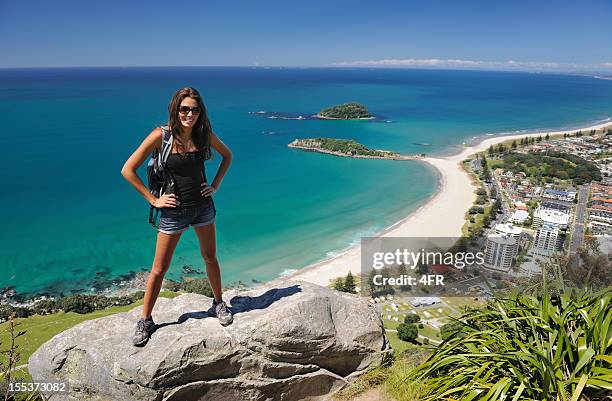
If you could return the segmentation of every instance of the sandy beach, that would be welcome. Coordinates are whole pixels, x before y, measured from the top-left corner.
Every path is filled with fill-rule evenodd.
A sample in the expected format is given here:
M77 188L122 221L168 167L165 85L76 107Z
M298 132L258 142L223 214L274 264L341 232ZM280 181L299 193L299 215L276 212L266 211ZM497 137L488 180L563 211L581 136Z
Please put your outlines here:
M606 122L598 125L561 131L546 131L535 133L497 136L485 139L479 143L466 147L457 154L444 157L425 157L416 162L427 163L435 168L440 176L440 182L437 193L429 199L427 203L403 219L378 233L376 237L460 237L461 229L465 222L465 214L476 198L475 191L476 187L471 181L469 176L460 166L461 161L476 153L486 150L492 145L509 140L542 134L556 135L575 132L579 130L586 131L612 127L612 122ZM346 275L350 271L357 275L360 270L360 245L356 245L335 256L307 266L289 275L284 276L272 281L302 280L321 285L327 285L337 277Z

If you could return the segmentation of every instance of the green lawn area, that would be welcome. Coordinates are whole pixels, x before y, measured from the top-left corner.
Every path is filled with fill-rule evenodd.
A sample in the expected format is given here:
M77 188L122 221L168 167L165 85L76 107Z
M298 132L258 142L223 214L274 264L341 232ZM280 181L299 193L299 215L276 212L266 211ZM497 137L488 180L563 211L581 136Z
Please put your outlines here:
M473 307L482 306L482 301L475 301L473 297L445 297L442 298L445 303L461 312L467 306Z
M396 355L409 348L414 347L414 345L412 344L399 339L396 332L391 332L387 331L386 334L387 338L388 338L392 348L395 350Z
M438 330L431 326L424 323L424 327L418 329L419 334L432 339L439 340L441 339L440 335Z
M387 329L397 329L397 326L401 323L403 323L403 319L400 319L399 322L397 322L393 320L389 321L390 320L386 320L386 316L383 320L384 324L384 327Z
M44 343L56 335L84 321L98 318L114 314L128 311L143 304L143 299L129 305L112 307L86 314L80 314L72 312L61 312L44 316L38 315L34 315L27 318L17 318L16 321L19 325L16 328L16 332L23 331L27 333L20 337L16 341L20 355L20 359L16 366L26 364L30 355ZM10 342L10 335L8 331L8 322L0 324L0 349L5 350ZM176 292L166 291L162 291L159 296L169 298L173 298L181 294ZM26 370L25 375L25 379L29 377Z
M447 307L438 304L433 306L434 307L429 307L425 309L417 309L417 312L422 319L424 320L428 319L445 317L451 315L455 314Z

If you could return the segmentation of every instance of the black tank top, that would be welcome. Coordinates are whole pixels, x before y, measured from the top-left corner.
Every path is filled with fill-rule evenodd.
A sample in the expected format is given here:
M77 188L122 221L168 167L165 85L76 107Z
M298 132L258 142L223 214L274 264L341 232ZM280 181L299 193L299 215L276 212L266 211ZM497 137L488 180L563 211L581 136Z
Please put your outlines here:
M174 184L173 188L171 184L167 187L166 193L172 193L176 194L180 203L177 208L188 208L197 207L211 201L211 197L202 197L201 192L201 184L206 181L206 175L204 165L204 155L200 150L193 152L187 152L184 156L177 153L171 153L168 157L166 164L169 175Z

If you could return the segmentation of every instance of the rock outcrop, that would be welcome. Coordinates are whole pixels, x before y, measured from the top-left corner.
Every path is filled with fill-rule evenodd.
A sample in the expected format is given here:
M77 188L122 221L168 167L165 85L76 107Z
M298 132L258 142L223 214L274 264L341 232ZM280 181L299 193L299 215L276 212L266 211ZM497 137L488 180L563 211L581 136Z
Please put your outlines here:
M142 307L123 313L84 322L56 336L38 349L29 359L29 370L34 381L70 381L69 395L53 395L51 400L163 400L167 401L212 400L218 401L267 400L328 400L327 394L345 385L366 369L380 363L390 352L379 317L372 305L362 298L303 282L289 282L279 288L261 288L239 293L225 293L235 317L233 325L222 327L208 311L212 300L202 295L185 294L172 299L159 298L152 314L158 326L146 346L138 348L131 345L131 336Z

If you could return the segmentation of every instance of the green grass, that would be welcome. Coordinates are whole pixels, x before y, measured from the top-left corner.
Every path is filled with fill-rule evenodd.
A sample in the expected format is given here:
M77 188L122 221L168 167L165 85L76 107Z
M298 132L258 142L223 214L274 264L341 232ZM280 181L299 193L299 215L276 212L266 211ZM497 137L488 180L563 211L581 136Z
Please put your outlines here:
M440 340L441 338L438 330L431 326L426 324L425 323L423 328L418 328L418 334L435 340Z
M482 306L482 301L477 301L472 297L446 297L442 299L445 303L459 311L462 312L465 307L471 307Z
M421 393L422 381L418 380L406 381L405 379L409 373L425 359L427 352L422 349L414 348L416 349L408 349L407 353L408 355L396 357L393 363L385 372L386 376L382 385L385 395L391 396L394 401L422 401Z
M129 305L112 307L106 309L84 314L80 314L72 312L61 312L43 316L39 315L34 315L27 318L18 318L14 320L19 324L15 331L24 331L27 333L16 340L20 355L20 359L17 366L27 363L29 357L43 344L58 334L84 321L98 318L118 313L125 312L143 304L143 299ZM4 351L10 342L10 335L8 331L8 322L0 324L0 339L1 347ZM159 297L173 298L181 294L180 293L168 291L161 291Z
M394 350L395 354L397 355L401 353L405 350L414 347L414 345L408 342L402 340L398 337L396 332L394 332L386 331L386 335L389 341L391 346Z

